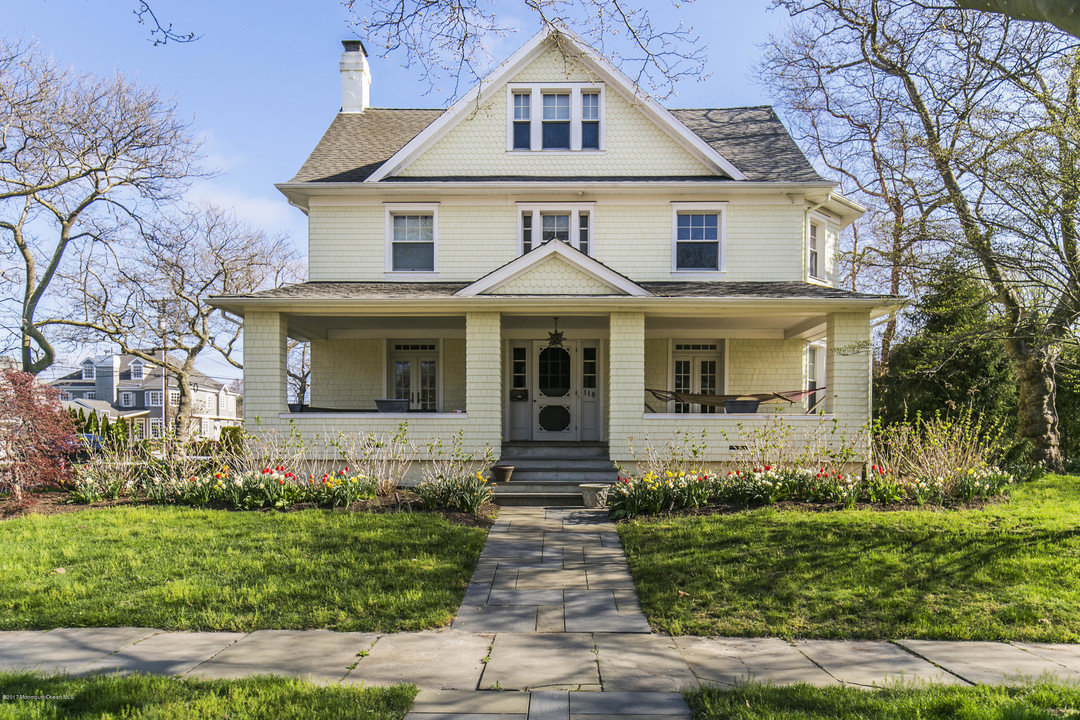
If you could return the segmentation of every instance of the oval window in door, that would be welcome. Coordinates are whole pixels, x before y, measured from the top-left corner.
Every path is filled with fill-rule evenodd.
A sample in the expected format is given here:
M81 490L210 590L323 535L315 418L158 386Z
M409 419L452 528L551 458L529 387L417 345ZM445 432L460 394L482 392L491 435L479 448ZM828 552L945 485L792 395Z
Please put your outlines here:
M564 348L548 348L542 349L539 353L537 365L537 384L540 394L547 398L564 397L570 393L571 360L569 351Z
M568 408L562 405L548 405L541 408L538 415L539 424L541 429L546 432L561 432L566 430L570 425L571 415Z

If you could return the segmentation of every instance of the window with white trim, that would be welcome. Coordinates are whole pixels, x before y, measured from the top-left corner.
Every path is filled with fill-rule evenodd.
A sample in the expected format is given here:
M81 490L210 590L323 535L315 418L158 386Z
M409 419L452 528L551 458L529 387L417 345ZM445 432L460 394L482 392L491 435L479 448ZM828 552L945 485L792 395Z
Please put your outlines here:
M91 380L95 379L95 367L92 361L89 359L83 362L82 367L81 378L84 380Z
M148 407L162 407L162 391L158 390L153 390L151 391L147 391L146 396L146 403Z
M150 437L154 439L160 439L164 434L164 423L162 418L149 418Z
M724 359L723 346L719 343L675 342L672 349L672 389L677 393L708 395L722 394L724 385ZM693 413L714 414L721 411L721 407L699 403L672 401L672 413Z
M507 151L529 151L567 152L600 151L604 149L604 85L593 83L557 82L553 83L517 83L508 85L507 120Z
M824 233L822 224L816 221L810 221L808 231L808 275L812 278L819 279L823 279L822 265L821 260L820 248L824 238Z
M121 407L134 407L134 393L129 391L124 391L120 393L120 403Z
M144 438L145 430L143 421L139 420L133 420L131 426L132 436L137 440L141 440Z
M96 392L94 391L89 391L91 392L86 392L83 397L87 400L92 400L96 399Z
M58 399L62 401L70 401L74 398L71 393L63 391L58 393Z
M178 406L180 402L180 394L179 390L169 390L169 404L172 406Z
M143 372L144 366L141 360L136 359L131 362L130 367L130 378L133 380L139 380L143 379L144 374Z
M813 391L825 385L825 347L818 345L808 345L807 350L807 391ZM807 411L819 411L823 409L822 402L824 398L822 393L813 393L807 397Z
M435 272L437 268L437 206L428 204L422 205L393 204L387 206L386 271L407 273L428 272Z
M592 225L591 220L592 204L583 204L569 205L520 205L519 240L522 254L527 253L552 239L564 242L586 254L590 254Z
M672 270L678 272L718 272L724 270L724 203L711 203L697 206L673 204L673 225Z

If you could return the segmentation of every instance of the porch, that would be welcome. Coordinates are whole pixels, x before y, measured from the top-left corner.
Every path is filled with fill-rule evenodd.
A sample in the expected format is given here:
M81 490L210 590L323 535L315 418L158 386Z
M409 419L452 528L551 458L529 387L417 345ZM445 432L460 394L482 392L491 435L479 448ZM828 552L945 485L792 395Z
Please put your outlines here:
M406 421L421 461L428 459L426 445L461 431L468 449L501 448L504 441L607 442L611 461L631 463L630 437L662 445L679 430L707 436L706 462L723 463L731 458L731 439L743 429L764 426L772 413L726 414L702 405L658 402L645 388L659 388L706 394L732 394L825 387L824 412L855 431L870 418L869 311L825 312L820 308L731 307L682 314L643 307L627 309L608 301L569 309L564 302L543 307L463 310L438 313L247 311L245 315L245 420L250 431L300 431L305 437L336 436L339 432L387 434ZM286 345L289 337L311 343L310 401L307 407L290 409L287 403ZM805 415L805 404L779 409L793 426L811 434L821 417ZM400 400L408 411L378 412L377 400ZM560 343L551 346L557 316Z

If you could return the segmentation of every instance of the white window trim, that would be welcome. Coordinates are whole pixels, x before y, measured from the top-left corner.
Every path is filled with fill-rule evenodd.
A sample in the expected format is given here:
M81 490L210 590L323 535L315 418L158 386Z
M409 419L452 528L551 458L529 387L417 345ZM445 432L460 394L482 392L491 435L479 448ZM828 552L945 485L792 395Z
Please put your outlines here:
M124 391L120 393L120 399L119 397L121 407L134 407L134 392L128 391Z
M828 286L828 271L826 259L826 250L828 246L828 226L829 218L821 213L813 212L808 212L805 226L804 251L804 273L807 282ZM817 225L819 229L817 255L818 253L818 275L811 275L809 271L810 239L810 229L812 225Z
M601 83L559 82L547 83L507 83L507 150L508 154L527 155L538 152L549 154L603 154L606 148L605 85ZM552 149L546 150L542 148L543 108L543 94L548 93L566 93L570 93L570 149ZM582 149L582 104L581 97L583 93L599 93L599 136L597 149ZM514 113L514 94L530 93L530 150L515 149L513 139Z
M162 391L158 390L149 390L146 395L146 405L149 407L162 407Z
M69 401L73 400L73 396L71 393L64 391L60 391L57 398L61 401Z
M178 406L180 401L180 391L177 389L170 389L168 397L170 406Z
M81 366L81 380L92 380L96 379L96 369L92 362L84 362Z
M693 203L672 202L671 271L682 279L691 279L697 276L703 278L710 278L726 272L726 210L727 202L719 202ZM718 214L718 268L714 270L692 269L681 269L677 268L678 218L679 214L702 214Z
M163 418L149 418L149 439L161 439L164 435L164 423Z
M389 399L392 385L390 378L392 371L392 361L395 356L402 356L417 357L424 356L436 359L436 409L433 414L443 414L444 370L444 347L442 338L433 338L426 335L421 338L410 338L400 337L396 339L385 339L383 345L383 392L382 397ZM436 349L419 351L405 350L398 351L394 349L396 344L434 344ZM425 418L433 413L424 413Z
M438 203L384 203L385 213L385 258L384 275L389 279L399 278L406 279L413 279L436 276L438 272L439 245L438 240L439 230L438 211L439 207ZM432 215L433 237L433 269L429 271L411 271L393 270L393 216L398 215L414 214L419 215L428 214Z
M90 400L95 400L96 398L96 391L92 391L84 393L83 399Z
M143 362L137 359L131 362L129 366L130 379L135 380L143 379L145 373L144 372L145 367ZM136 375L136 370L138 370L138 375Z
M589 216L588 239L588 254L591 258L596 256L595 235L595 202L580 202L578 203L525 203L517 205L518 246L517 251L518 257L524 253L524 230L523 215L531 212L533 217L532 226L532 249L535 250L543 244L540 238L542 227L539 221L539 214L555 214L570 213L570 245L580 251L580 214L585 213Z

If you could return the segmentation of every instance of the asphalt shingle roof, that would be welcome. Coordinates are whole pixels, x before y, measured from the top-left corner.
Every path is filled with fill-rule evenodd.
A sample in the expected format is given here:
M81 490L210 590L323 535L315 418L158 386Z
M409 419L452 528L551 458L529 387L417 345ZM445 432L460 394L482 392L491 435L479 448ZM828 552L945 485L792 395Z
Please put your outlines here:
M749 180L764 182L819 182L824 180L812 167L770 106L725 109L676 109L669 112L745 174ZM364 180L445 111L437 109L401 109L371 108L362 113L339 113L291 182L359 182ZM671 178L667 177L547 177L525 176L504 177L477 174L434 178L393 178L393 182L430 180L453 181L585 181L602 182L636 180L681 180L712 181L727 179L716 177Z
M637 283L658 297L745 298L778 299L804 298L809 299L891 299L895 296L870 294L800 282L750 282L654 281ZM309 282L295 284L242 296L228 296L232 298L331 300L450 297L471 283L407 282Z

